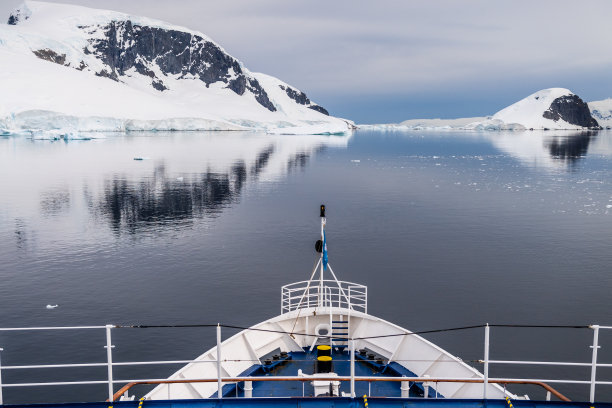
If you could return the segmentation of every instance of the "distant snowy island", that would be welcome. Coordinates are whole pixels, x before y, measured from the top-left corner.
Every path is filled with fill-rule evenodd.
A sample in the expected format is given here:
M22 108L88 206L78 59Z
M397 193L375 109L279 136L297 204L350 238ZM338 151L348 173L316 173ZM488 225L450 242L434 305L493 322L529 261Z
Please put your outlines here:
M503 109L491 116L453 119L417 119L407 120L397 124L359 125L359 128L398 130L421 130L425 129L438 130L451 129L460 130L588 130L606 128L612 128L612 99L586 103L578 96L566 88L551 88L539 91Z
M151 19L116 12L62 4L27 1L10 15L6 24L0 26L0 87L2 94L0 105L0 133L27 133L66 134L89 131L176 130L257 130L278 134L320 134L343 133L354 127L351 121L329 116L326 109L313 102L301 91L271 76L251 72L239 61L202 33Z

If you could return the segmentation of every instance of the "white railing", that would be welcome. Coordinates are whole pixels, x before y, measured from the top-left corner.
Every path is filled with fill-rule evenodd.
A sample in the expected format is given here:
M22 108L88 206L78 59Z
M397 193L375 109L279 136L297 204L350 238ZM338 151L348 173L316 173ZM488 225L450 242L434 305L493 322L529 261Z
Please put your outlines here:
M331 280L312 280L296 282L286 285L281 288L281 313L284 314L298 309L302 309L320 307L336 307L349 309L367 313L367 286L345 281Z
M117 362L113 361L112 330L119 328L135 328L148 326L123 326L107 325L102 326L36 327L0 328L0 332L19 331L98 329L105 332L106 362L65 364L12 365L0 366L0 373L10 370L80 367L107 367L107 378L98 380L47 382L4 383L0 374L0 405L3 405L2 394L3 388L98 384L106 385L109 401L113 401L117 394L113 394L115 384L141 384L195 382L217 382L217 397L222 398L222 383L233 383L247 381L280 381L287 380L307 382L313 378L295 377L225 377L220 374L224 371L221 366L223 361L251 361L257 365L257 360L221 360L221 325L216 325L217 335L217 358L213 360L176 360ZM485 340L484 359L479 362L484 364L485 375L481 378L426 377L391 377L355 376L355 343L363 338L349 339L350 365L350 376L339 376L329 379L335 381L351 381L351 394L355 396L355 382L399 381L409 383L420 383L424 386L435 384L446 382L483 383L483 399L487 399L486 390L489 384L533 384L543 386L548 389L547 400L549 400L551 391L561 398L565 398L546 384L577 384L588 385L590 389L590 402L594 403L596 385L612 385L612 381L604 381L596 379L597 367L612 367L612 364L598 362L599 330L611 330L612 326L591 325L587 327L593 331L592 359L591 363L545 361L495 360L489 359L489 331L496 325L472 326L485 328ZM178 380L156 379L113 379L113 367L122 366L181 364L186 363L215 364L218 374L217 378L183 379ZM488 373L489 364L545 365L550 366L578 366L591 367L590 380L515 378L489 378ZM319 299L327 306L341 305L348 301L351 307L355 306L348 295L332 298L323 296ZM346 291L354 285L366 295L365 286L342 282L345 286L341 289ZM288 286L296 285L304 290L306 282L299 282ZM297 336L302 335L297 333L286 333ZM172 327L170 326L154 326L158 327ZM414 360L421 362L426 360ZM365 304L361 305L365 309Z

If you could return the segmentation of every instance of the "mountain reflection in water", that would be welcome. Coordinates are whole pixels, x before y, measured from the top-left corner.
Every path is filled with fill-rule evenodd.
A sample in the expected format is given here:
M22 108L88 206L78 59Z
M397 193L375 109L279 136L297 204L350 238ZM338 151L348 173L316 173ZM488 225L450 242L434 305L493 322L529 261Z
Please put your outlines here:
M596 138L597 134L596 132L584 132L572 135L552 137L546 140L546 142L552 158L567 162L570 167L578 161L585 158L591 141Z
M413 330L497 322L532 324L567 324L610 323L612 197L612 132L376 132L363 130L351 136L278 136L248 132L138 133L110 136L102 140L57 142L31 141L22 137L0 138L0 255L2 327L123 323L162 324L222 322L248 326L278 313L278 286L306 278L312 269L320 203L328 204L330 252L341 278L367 285L371 313ZM214 332L178 331L119 333L112 335L119 361L191 359L215 341ZM67 346L64 335L46 339L7 332L2 338L3 360L10 365L93 361L100 355L98 332L92 334L92 342L73 335L74 345ZM523 337L498 335L499 359L533 355L547 361L588 361L590 339L554 331L551 336L530 332ZM451 332L433 336L430 340L467 360L479 359L483 350L481 332ZM97 374L52 372L60 378L34 378L10 369L5 382L99 379ZM147 367L145 371L124 372L121 378L166 378L174 367ZM73 402L104 397L105 387L69 389ZM67 390L49 389L36 394L39 401L66 395ZM603 346L601 361L612 361L612 347ZM14 388L4 401L18 402L21 391ZM555 378L559 373L547 368L537 378ZM580 397L567 387L560 384L559 391ZM501 367L499 376L517 376ZM58 309L46 310L46 304L59 304Z
M168 171L163 160L156 164L152 174L131 182L126 177L113 175L104 182L104 195L95 209L107 218L113 231L134 234L140 230L150 227L158 228L162 226L170 228L181 227L192 223L194 219L202 217L216 217L227 207L238 202L243 189L248 182L255 182L266 169L277 151L274 143L259 151L250 162L238 158L233 164L227 164L227 170L223 171L208 170L177 177ZM318 141L305 150L279 152L278 160L286 163L280 174L304 168L312 154L322 151L325 147L324 140L312 135Z
M514 131L512 132L490 132L485 136L497 148L518 159L521 163L530 167L561 170L566 169L570 171L586 157L590 147L597 141L598 132L588 131Z
M125 179L115 178L106 181L104 196L100 205L102 213L108 216L113 230L118 231L123 230L133 233L150 223L157 224L162 224L167 221L171 223L184 219L190 219L197 215L215 215L224 207L236 201L246 180L246 165L242 162L234 165L228 173L220 173L208 172L195 176L190 180L179 180L170 178L166 173L164 165L159 165L155 170L153 177L135 182L129 182Z

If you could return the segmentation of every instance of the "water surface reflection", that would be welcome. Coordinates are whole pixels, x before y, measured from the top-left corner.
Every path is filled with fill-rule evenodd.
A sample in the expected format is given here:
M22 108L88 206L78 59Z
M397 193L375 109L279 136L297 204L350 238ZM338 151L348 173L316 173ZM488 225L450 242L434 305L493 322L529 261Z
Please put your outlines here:
M279 286L308 277L316 255L312 245L319 227L318 204L328 204L329 257L339 278L368 285L369 312L413 331L486 323L557 324L610 323L609 293L612 286L610 238L612 227L612 132L567 135L556 132L418 132L394 133L357 131L352 137L304 136L275 136L247 133L130 134L77 143L32 142L21 138L0 138L0 262L1 327L125 323L157 324L222 322L248 326L279 313ZM6 333L0 336L4 364L104 361L103 332L68 346L57 337L45 338L43 343ZM153 333L141 330L138 338L114 336L118 361L193 358L215 342L215 331ZM497 358L588 361L589 339L572 334L505 336L494 330ZM452 332L435 338L436 343L468 361L482 358L482 336ZM147 371L122 374L121 378L166 378L174 367L146 367ZM72 399L106 398L103 385L92 390L70 389ZM45 390L35 397L47 401L63 390ZM602 347L602 361L612 360L611 347ZM558 371L534 373L540 378L556 377ZM25 395L14 391L5 401L15 402ZM520 375L499 367L498 376ZM59 304L57 309L47 310L45 304ZM10 376L31 374L11 372Z
M560 170L566 169L571 171L585 159L590 147L598 141L598 131L526 131L524 132L491 132L486 134L486 138L491 141L494 146L516 158L522 163L530 167Z

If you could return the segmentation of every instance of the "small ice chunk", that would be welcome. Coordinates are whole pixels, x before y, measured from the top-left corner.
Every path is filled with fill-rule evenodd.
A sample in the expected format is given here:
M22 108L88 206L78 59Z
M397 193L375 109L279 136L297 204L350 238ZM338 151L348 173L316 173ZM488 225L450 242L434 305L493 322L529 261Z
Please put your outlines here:
M360 160L358 159L352 159L351 162L356 163L360 163Z
M611 207L612 209L612 204L608 204L607 206L606 204L606 208L610 209Z
M46 309L54 309L58 307L60 305L54 304L56 305L47 304L46 307Z
M183 181L184 179L184 177L180 176L182 177L177 177L176 180L179 181Z

